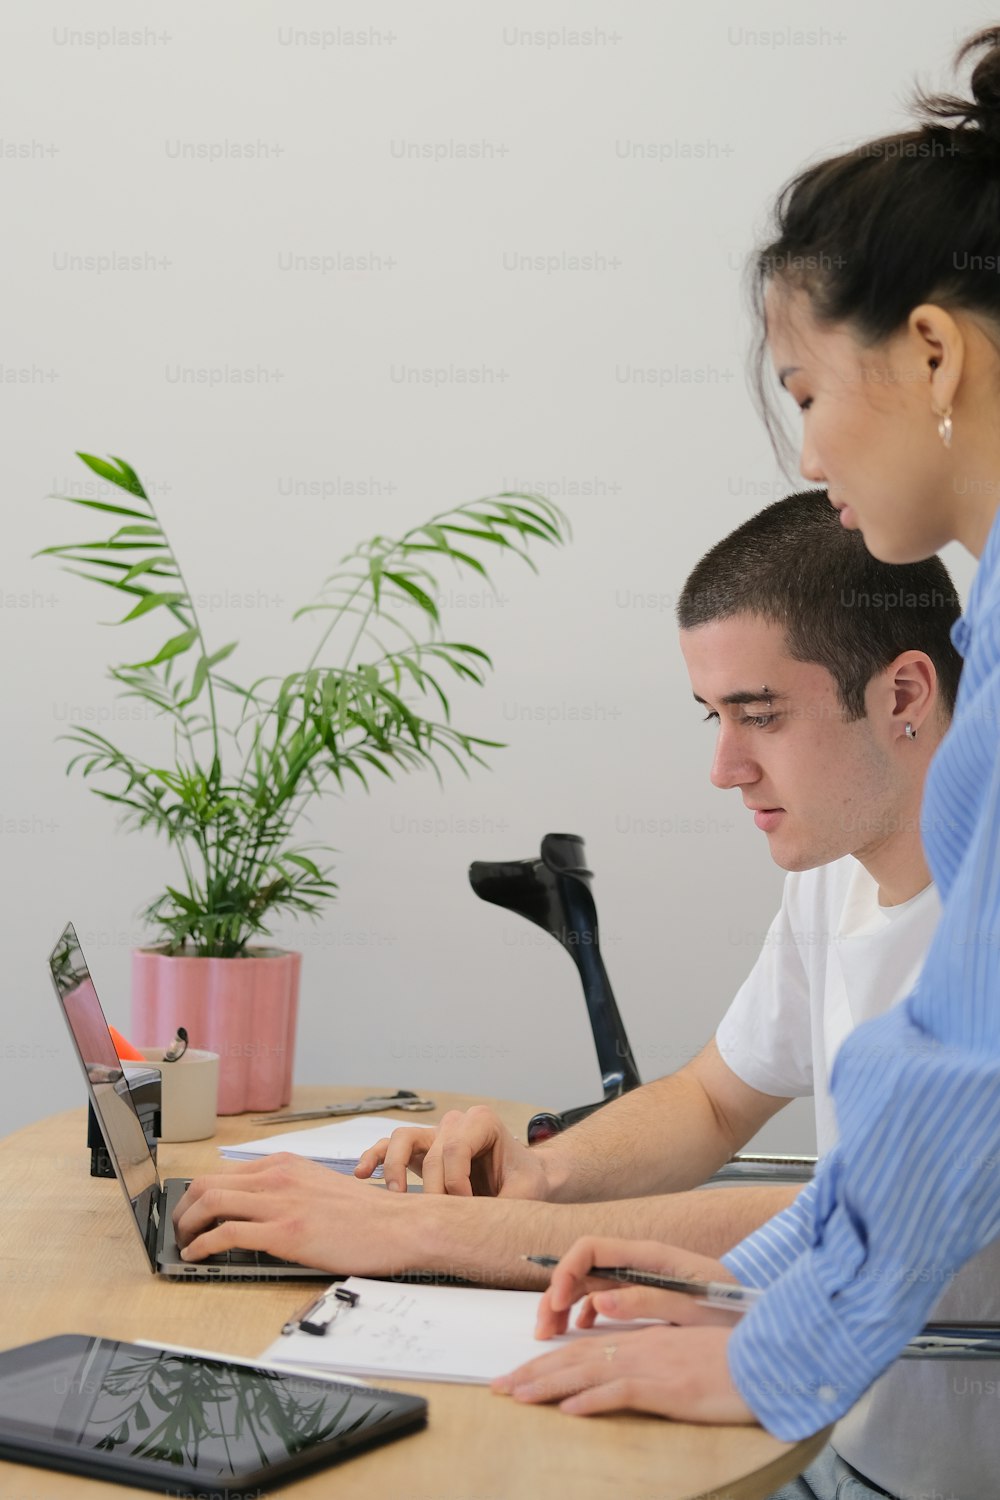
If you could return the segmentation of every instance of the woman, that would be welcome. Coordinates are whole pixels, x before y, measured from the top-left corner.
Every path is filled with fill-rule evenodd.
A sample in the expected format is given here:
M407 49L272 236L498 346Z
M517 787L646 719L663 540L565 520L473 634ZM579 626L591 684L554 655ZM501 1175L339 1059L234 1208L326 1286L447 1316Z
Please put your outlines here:
M531 1363L496 1385L523 1400L561 1400L565 1411L588 1413L629 1407L696 1421L758 1421L788 1440L819 1430L845 1413L918 1332L947 1282L1000 1232L1000 446L1000 27L972 37L958 57L978 56L969 98L920 98L920 128L866 145L804 171L780 194L774 240L757 256L755 285L764 353L803 414L800 471L828 491L845 527L858 528L875 557L899 564L926 557L955 538L981 561L966 611L953 636L966 661L954 724L930 769L923 812L925 851L944 901L943 917L918 986L904 1004L855 1030L838 1054L832 1081L841 1140L793 1207L717 1263L647 1242L581 1241L565 1256L539 1309L540 1335L564 1330L572 1302L590 1293L582 1315L653 1316L685 1326L650 1328L584 1341ZM735 1279L768 1290L739 1323L677 1295L602 1287L585 1273L592 1264L624 1264L690 1277ZM834 1494L849 1474L828 1455L808 1494ZM865 1485L839 1493L883 1494Z

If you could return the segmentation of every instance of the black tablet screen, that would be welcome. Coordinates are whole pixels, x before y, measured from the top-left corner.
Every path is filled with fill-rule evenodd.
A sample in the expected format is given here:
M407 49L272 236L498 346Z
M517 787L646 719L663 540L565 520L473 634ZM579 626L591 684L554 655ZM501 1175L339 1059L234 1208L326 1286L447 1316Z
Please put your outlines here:
M332 1384L299 1374L285 1374L97 1338L68 1336L0 1354L0 1436L36 1439L59 1448L162 1464L167 1472L192 1469L210 1480L257 1472L321 1445L360 1442L411 1398Z

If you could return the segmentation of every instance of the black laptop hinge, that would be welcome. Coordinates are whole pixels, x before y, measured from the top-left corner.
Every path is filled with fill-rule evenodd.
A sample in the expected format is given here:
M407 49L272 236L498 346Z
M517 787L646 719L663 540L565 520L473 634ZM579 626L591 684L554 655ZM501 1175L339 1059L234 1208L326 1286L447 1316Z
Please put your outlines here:
M150 1210L147 1228L147 1250L153 1267L157 1266L160 1240L159 1232L160 1220L160 1207L163 1197L159 1183L152 1188Z

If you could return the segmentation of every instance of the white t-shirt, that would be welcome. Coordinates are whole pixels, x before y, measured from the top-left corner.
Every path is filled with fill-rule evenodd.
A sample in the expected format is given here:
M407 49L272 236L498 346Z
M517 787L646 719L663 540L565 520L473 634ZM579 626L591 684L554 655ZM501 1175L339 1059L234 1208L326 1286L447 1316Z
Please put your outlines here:
M883 907L878 904L878 886L858 860L846 857L822 867L786 876L781 907L766 935L761 954L719 1026L715 1039L725 1063L749 1086L777 1097L815 1096L818 1155L824 1155L838 1139L829 1081L835 1056L846 1036L861 1022L884 1012L913 989L940 913L940 902L932 884L901 906Z
M855 859L847 857L818 869L787 875L780 910L769 930L759 958L715 1034L720 1053L731 1070L752 1088L783 1098L814 1094L819 1155L824 1154L837 1140L836 1120L828 1082L841 1042L857 1024L890 1008L910 992L919 973L941 908L933 885L896 907L880 907L876 883ZM983 1500L997 1492L999 1366L984 1361L910 1360L894 1364L836 1427L832 1445L859 1472L891 1492L927 1500ZM1000 1246L998 1242L975 1257L945 1290L930 1314L932 1321L1000 1321Z

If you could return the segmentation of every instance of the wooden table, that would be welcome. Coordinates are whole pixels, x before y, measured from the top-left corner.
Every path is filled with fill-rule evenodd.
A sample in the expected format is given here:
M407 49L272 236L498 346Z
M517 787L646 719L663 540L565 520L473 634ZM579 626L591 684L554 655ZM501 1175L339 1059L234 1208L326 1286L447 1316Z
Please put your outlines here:
M757 1428L692 1426L638 1416L574 1419L553 1408L521 1406L477 1386L391 1381L392 1385L422 1394L430 1403L428 1429L287 1487L296 1500L333 1495L344 1500L522 1500L565 1495L577 1500L680 1500L698 1496L721 1500L761 1500L806 1466L823 1445L826 1434L789 1446ZM79 1109L48 1118L0 1141L2 1341L4 1348L69 1331L122 1339L144 1338L250 1357L257 1356L303 1299L303 1284L179 1284L150 1275L117 1181L90 1178L84 1111ZM103 1492L109 1499L150 1492L0 1462L0 1500L81 1500ZM158 1148L161 1176L185 1176L217 1164L217 1145L268 1132L238 1116L221 1119L214 1140ZM292 1107L301 1108L371 1093L372 1089L297 1088ZM437 1092L438 1111L399 1119L431 1124L445 1109L468 1106L474 1099ZM499 1114L520 1135L532 1110L526 1104L497 1103Z

